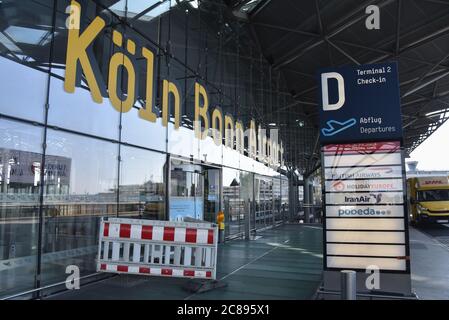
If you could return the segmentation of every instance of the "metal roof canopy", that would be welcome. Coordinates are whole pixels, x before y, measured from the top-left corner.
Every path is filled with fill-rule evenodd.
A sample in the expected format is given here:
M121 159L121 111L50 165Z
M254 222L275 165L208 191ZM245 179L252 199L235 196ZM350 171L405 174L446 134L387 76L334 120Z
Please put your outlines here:
M250 0L248 1L227 1L236 18L247 23L262 51L264 56L271 64L275 70L280 70L290 93L297 102L284 107L288 111L301 113L314 124L318 136L317 84L315 78L315 71L321 67L394 61L398 61L405 148L408 154L411 152L449 118L449 1L435 0L372 0L368 1L352 0L312 0L306 1ZM368 30L365 25L365 21L368 16L365 12L368 5L377 5L380 9L380 30ZM318 160L317 142L308 141L315 145L311 157ZM241 7L248 3L252 4L252 9L243 11Z
M315 71L322 67L381 62L395 60L399 65L405 148L409 153L435 131L449 116L449 0L301 0L163 0L158 3L149 0L148 5L139 2L127 18L119 11L115 11L117 21L134 25L150 33L157 29L157 17L166 22L171 21L171 42L174 58L188 69L187 77L195 77L199 69L194 65L198 55L209 55L209 73L203 66L199 74L208 76L208 86L223 96L223 110L234 114L247 123L252 117L267 128L277 128L284 145L286 161L289 171L307 175L319 167L318 95ZM1 51L2 55L35 68L47 68L48 58L45 53L50 44L47 40L36 44L8 43L11 48ZM367 30L365 26L366 7L373 4L380 6L380 30ZM46 18L38 12L46 8L45 3L37 2L33 9L21 8L28 18L15 24L27 26L31 19ZM90 0L104 8L125 8L123 0ZM1 5L5 13L14 13L5 9L22 4L14 1L4 1ZM55 54L54 68L64 64L62 56ZM34 58L28 61L15 54L14 45L23 56ZM65 19L64 12L58 12L57 19ZM62 40L58 32L55 36L56 44ZM10 26L5 23L0 26L0 32ZM189 28L184 26L189 11ZM167 17L168 10L173 15L171 20ZM160 45L164 50L166 38ZM229 72L236 69L238 73Z

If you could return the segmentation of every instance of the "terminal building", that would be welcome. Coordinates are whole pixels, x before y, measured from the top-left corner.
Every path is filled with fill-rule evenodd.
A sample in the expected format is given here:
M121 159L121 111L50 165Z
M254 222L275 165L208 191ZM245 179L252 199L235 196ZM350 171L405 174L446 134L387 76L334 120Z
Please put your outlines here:
M117 217L172 221L188 219L215 222L220 211L225 213L225 241L237 241L249 235L255 240L262 232L304 223L312 225L319 233L323 216L323 192L316 70L323 67L397 61L399 70L404 138L402 149L406 156L449 118L447 55L448 48L447 3L415 0L410 7L398 1L377 1L384 13L380 30L368 31L365 26L365 4L355 1L315 1L287 2L276 0L146 0L2 0L0 6L0 298L33 298L51 295L62 290L69 266L78 265L83 284L104 278L96 270L100 217ZM315 263L322 263L321 235L307 237L315 251L312 255Z

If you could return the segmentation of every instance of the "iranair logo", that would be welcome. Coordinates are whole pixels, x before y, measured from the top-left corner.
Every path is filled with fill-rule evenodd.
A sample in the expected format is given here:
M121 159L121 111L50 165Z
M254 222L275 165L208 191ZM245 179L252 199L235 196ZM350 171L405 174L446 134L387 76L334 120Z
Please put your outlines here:
M372 203L378 204L382 202L382 194L371 194L368 196L345 196L344 200L348 203L361 203L365 204Z

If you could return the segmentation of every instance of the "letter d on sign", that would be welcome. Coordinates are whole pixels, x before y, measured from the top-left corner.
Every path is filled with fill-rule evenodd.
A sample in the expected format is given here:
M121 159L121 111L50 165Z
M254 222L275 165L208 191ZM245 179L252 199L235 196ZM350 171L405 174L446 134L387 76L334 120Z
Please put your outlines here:
M345 97L344 78L339 73L333 72L325 73L321 74L322 99L323 106L323 110L326 111L338 110L344 105L345 101ZM333 79L337 80L338 84L338 101L333 104L329 104L328 79Z

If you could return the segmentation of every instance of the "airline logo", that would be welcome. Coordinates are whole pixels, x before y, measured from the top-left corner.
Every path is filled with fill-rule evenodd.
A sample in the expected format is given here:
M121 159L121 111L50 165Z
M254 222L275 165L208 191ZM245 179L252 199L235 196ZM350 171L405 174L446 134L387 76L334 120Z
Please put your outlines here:
M380 179L376 180L346 180L326 181L326 190L331 191L337 192L350 191L403 191L402 180L398 179Z
M326 193L326 203L329 204L354 205L355 204L403 204L403 192L386 192L364 193L342 193Z
M402 170L401 166L376 166L372 167L364 167L342 168L325 168L325 178L329 180L354 179L361 179L384 178L402 178Z
M404 211L403 206L380 206L373 205L369 206L326 206L326 218L333 217L404 217Z

